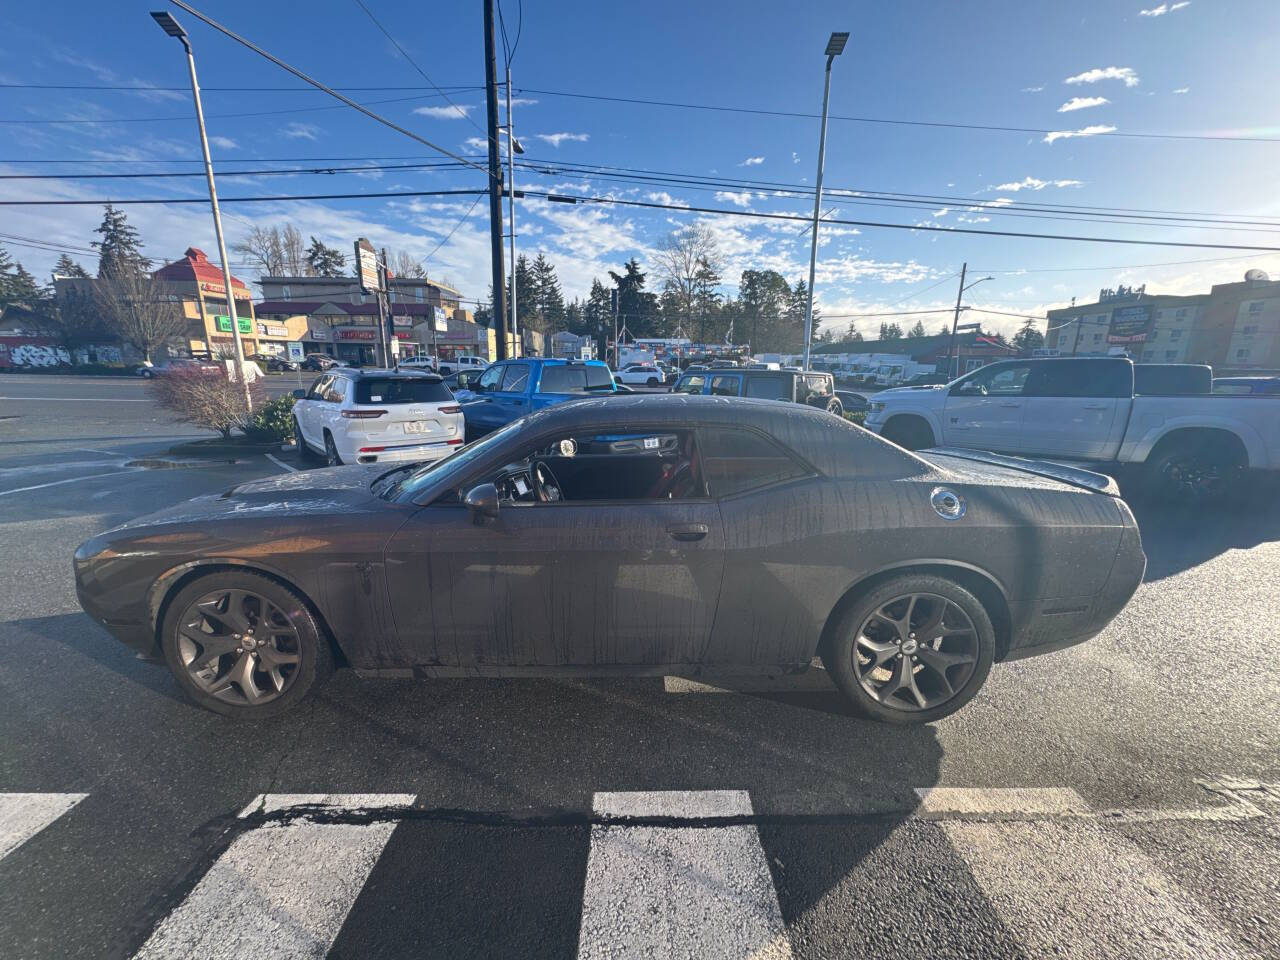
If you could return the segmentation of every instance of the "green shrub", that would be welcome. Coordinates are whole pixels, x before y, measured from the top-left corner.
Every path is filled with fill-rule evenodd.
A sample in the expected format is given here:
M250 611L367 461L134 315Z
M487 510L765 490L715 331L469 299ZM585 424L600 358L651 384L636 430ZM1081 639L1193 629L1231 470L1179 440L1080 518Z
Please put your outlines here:
M866 415L865 411L844 411L843 415L845 419L857 425L862 426L865 424Z
M292 394L285 394L256 407L244 429L245 434L251 439L257 441L282 441L291 440L293 436L292 423L292 409L296 399Z

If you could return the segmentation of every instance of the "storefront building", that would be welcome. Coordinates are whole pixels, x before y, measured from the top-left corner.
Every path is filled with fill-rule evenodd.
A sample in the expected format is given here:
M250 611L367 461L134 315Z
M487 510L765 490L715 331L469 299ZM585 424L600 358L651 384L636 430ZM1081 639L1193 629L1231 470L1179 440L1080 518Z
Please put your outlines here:
M188 321L188 331L184 345L193 356L209 355L215 358L234 356L234 338L224 277L221 267L210 262L202 250L193 247L187 249L182 259L172 262L155 271L152 276L173 297L181 302L184 315ZM270 337L260 330L255 313L251 293L246 284L232 276L232 292L244 351L247 356L263 354L265 342L283 343L288 336Z

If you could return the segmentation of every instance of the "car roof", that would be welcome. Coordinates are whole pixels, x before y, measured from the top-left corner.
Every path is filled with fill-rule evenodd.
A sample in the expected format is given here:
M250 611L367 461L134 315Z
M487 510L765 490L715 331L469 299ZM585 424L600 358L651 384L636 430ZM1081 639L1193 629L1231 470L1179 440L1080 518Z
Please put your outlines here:
M436 374L414 369L360 368L344 368L340 372L354 380L369 379L373 378L382 379L399 377L407 379L423 380L439 382L443 379Z

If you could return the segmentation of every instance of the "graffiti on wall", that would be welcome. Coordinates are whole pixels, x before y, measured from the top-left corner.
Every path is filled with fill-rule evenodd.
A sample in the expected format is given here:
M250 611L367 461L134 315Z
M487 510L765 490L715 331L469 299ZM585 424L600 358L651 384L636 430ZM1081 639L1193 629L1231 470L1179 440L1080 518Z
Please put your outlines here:
M23 344L12 349L10 353L11 363L17 366L47 367L70 363L70 356L64 348L59 346Z

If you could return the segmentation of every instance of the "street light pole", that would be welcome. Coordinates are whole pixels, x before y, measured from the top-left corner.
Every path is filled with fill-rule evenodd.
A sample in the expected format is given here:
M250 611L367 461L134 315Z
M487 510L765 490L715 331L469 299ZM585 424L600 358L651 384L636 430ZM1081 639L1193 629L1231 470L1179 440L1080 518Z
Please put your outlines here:
M965 281L967 270L967 262L963 263L953 321L953 327L948 351L947 364L947 377L951 379L951 365L953 358L958 359L957 346L958 321L962 308L961 304L963 293L982 282L994 279L990 276L981 278L965 286ZM957 364L955 376L960 376L962 372Z
M214 177L193 53L187 34L173 16L166 11L158 11L150 14L165 33L180 40L186 54L212 211L219 257L222 265L225 289L234 344L237 374L243 390L247 410L252 410L252 401L246 372L243 345L239 327L239 317L236 309L233 282L225 243L217 197Z
M848 32L838 33L832 32L825 52L827 57L824 78L824 90L814 208L809 271L809 282L805 322L803 369L809 369L812 336L814 288L824 165L831 69L834 58L843 51L849 36Z

